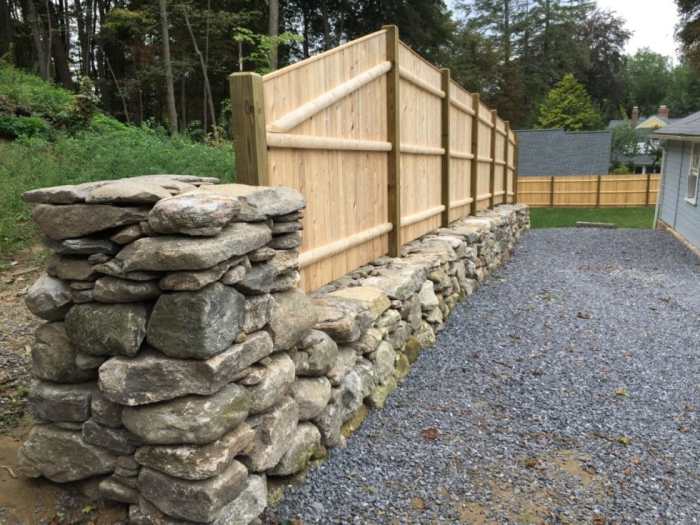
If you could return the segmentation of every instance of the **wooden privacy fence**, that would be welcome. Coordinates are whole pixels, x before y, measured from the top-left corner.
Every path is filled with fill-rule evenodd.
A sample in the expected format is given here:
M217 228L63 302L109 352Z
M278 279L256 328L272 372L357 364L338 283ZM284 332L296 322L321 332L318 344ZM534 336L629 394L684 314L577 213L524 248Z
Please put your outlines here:
M660 175L645 174L647 175L619 175L518 177L517 185L518 189L518 201L527 204L532 207L642 207L655 205L659 188Z
M307 291L318 287L384 254L397 255L401 245L460 217L497 204L514 201L516 138L508 123L480 101L478 94L470 94L451 79L449 70L436 68L399 40L397 27L388 25L379 31L264 76L251 73L236 73L230 76L237 178L241 184L287 186L300 190L307 199L300 262L302 269L302 285Z

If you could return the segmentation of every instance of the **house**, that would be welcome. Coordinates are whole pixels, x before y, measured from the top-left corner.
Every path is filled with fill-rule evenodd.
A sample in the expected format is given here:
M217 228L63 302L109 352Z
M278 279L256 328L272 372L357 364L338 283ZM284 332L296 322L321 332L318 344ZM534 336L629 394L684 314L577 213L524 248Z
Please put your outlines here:
M700 111L655 131L652 136L660 141L664 152L661 186L656 213L657 223L670 229L700 253L700 134Z
M613 152L612 164L631 166L634 171L640 173L659 173L661 168L660 163L660 154L656 142L650 138L654 131L661 129L680 120L676 118L670 118L670 109L665 105L660 105L656 115L648 116L640 116L639 108L635 105L629 119L621 120L611 120L607 128L612 131L617 127L629 125L636 131L637 143L633 152Z
M519 146L518 169L518 176L558 176L599 175L608 174L610 165L612 136L611 131L577 132L567 132L561 129L516 130Z

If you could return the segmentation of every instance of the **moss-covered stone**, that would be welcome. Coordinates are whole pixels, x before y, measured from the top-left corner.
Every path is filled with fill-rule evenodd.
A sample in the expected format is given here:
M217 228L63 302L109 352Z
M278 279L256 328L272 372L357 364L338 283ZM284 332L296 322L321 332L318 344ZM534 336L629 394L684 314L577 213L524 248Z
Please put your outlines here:
M365 405L361 405L352 415L341 427L341 434L346 438L350 437L351 435L359 429L369 413L368 409Z

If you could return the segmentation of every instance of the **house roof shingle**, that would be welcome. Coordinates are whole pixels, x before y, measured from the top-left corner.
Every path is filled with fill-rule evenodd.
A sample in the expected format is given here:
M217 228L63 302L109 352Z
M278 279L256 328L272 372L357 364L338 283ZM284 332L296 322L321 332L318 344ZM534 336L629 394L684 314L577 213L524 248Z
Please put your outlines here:
M516 131L519 143L518 175L523 176L599 175L608 173L610 165L612 135L611 131L577 132L567 132L562 129L547 129L543 130L522 130Z
M675 122L654 132L653 135L658 138L665 138L669 136L687 136L689 137L700 136L700 112L697 112Z

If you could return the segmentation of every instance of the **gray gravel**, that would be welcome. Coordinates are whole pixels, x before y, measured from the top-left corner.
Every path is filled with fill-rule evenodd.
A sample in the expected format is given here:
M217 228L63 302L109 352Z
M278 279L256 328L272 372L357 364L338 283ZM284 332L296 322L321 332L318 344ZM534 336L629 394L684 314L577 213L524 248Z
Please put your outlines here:
M673 523L699 523L700 515L700 261L669 235L651 230L534 230L525 236L513 260L491 278L478 292L454 311L434 348L423 353L400 388L392 395L383 411L374 410L344 450L333 450L331 458L312 469L304 483L287 490L285 499L265 516L268 523L299 518L305 523Z

